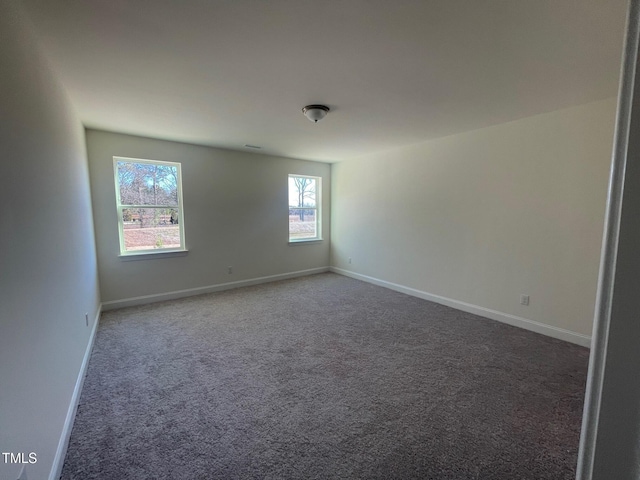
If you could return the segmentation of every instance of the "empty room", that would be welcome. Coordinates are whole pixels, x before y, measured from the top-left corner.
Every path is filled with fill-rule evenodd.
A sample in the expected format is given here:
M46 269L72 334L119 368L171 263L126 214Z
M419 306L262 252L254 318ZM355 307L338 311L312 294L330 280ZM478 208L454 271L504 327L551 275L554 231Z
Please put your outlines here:
M450 1L166 0L10 0L0 3L0 148L3 170L0 270L0 479L411 479L637 479L636 445L640 442L640 359L636 352L639 262L635 250L638 243L640 143L635 137L640 110L634 105L639 13L637 0Z

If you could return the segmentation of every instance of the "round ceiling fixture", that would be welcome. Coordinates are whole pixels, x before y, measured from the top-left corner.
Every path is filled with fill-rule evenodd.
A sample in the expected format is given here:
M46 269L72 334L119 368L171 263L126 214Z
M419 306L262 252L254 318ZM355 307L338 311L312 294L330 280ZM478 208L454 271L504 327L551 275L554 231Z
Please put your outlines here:
M324 118L330 110L328 106L322 105L308 105L303 108L302 111L307 118L311 121L315 123Z

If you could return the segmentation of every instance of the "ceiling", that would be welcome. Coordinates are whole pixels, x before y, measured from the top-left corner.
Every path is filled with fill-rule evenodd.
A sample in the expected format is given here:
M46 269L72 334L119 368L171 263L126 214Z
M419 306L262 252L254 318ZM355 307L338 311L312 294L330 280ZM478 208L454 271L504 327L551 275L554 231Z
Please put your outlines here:
M87 127L252 152L244 144L262 146L258 152L312 160L334 162L500 123L616 95L627 3L623 0L103 0L21 0L45 51ZM304 117L300 108L311 103L327 104L332 112L316 125Z

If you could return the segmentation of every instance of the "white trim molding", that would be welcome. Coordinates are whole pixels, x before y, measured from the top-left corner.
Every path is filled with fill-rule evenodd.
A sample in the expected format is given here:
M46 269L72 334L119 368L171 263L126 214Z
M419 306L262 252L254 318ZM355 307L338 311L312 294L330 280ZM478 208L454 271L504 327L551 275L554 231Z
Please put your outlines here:
M640 201L637 179L640 166L637 126L640 115L640 0L629 0L625 36L619 84L618 101L600 265L593 330L593 347L590 355L576 474L576 480L627 479L640 479L638 447L640 443L640 427L638 421L640 398L638 383L640 368L637 352L638 325L637 318L638 304L637 285L640 268L637 261L638 230L637 223Z
M261 277L194 288L122 299L104 302L102 304L103 311L152 303L157 302L222 291L237 288L282 280L321 273L328 272L331 268L327 266L316 268Z
M60 478L66 455L71 434L73 427L82 390L98 327L102 309L102 305L99 305L94 320L88 343L84 354L83 359L72 395L64 423L62 432L54 458L49 477L49 480L57 480Z
M329 271L383 287L460 310L531 331L590 348L592 337L514 315L505 313L430 293L347 270L332 266Z

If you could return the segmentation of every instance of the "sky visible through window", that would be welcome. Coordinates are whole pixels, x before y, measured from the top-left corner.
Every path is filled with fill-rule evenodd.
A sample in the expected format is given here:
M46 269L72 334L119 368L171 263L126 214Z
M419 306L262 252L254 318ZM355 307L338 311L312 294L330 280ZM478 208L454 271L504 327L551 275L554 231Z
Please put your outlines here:
M316 178L290 176L288 185L289 189L289 207L301 207L303 206L316 207ZM303 203L301 203L301 199L303 199Z
M117 159L116 164L116 180L121 246L121 253L144 251L154 251L170 249L179 249L184 247L179 185L179 165L166 162L158 162L129 159Z
M290 175L288 181L289 207L289 241L317 240L320 239L320 230L318 206L318 191L320 184L320 178L296 175Z

